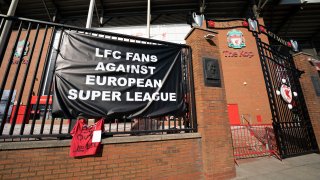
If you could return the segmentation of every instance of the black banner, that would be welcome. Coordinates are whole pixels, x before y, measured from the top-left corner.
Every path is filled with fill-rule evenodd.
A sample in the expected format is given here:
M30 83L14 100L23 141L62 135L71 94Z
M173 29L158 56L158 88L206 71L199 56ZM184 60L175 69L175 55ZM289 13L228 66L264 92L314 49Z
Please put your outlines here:
M71 33L64 33L59 54L57 58L54 81L53 104L53 117L59 117L74 118L80 115L91 117L104 117L123 118L124 116L128 118L139 116L140 117L153 117L170 114L176 114L184 112L186 107L184 96L185 92L182 73L182 48L175 46L140 44L130 42L113 40L81 34Z

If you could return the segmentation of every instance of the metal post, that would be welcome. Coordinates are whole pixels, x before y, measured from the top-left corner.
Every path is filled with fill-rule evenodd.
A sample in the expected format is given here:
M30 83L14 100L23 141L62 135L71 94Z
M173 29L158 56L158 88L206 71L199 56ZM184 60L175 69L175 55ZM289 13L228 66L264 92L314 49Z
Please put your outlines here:
M253 14L256 19L258 19L259 18L259 14L257 5L255 3L252 8Z
M5 24L2 32L0 32L0 68L1 66L4 55L5 50L6 48L7 42L9 39L9 31L11 27L12 23L13 22L3 19L3 24L5 21ZM9 8L7 14L9 16L14 16L19 0L12 0Z
M12 0L11 4L10 5L9 9L7 13L8 16L13 16L15 13L17 5L19 1L20 0Z
M150 6L150 0L148 0L147 15L147 38L150 38L150 21L151 17L150 10L151 9Z
M90 3L88 13L86 25L86 28L91 28L93 14L94 8L95 0L90 0Z
M103 27L104 23L103 24L104 19L103 15L104 17L104 10L102 9L100 18L99 19L99 26L102 27Z

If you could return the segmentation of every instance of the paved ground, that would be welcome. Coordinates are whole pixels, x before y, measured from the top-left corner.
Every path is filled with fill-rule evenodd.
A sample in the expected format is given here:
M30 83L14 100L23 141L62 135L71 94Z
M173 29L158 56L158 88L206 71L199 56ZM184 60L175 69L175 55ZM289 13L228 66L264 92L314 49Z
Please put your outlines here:
M239 166L236 167L237 177L232 180L295 180L320 180L320 154L308 154L310 155L305 155L297 157L289 158L285 159L281 161L273 157L266 157L254 159L247 159L238 161Z

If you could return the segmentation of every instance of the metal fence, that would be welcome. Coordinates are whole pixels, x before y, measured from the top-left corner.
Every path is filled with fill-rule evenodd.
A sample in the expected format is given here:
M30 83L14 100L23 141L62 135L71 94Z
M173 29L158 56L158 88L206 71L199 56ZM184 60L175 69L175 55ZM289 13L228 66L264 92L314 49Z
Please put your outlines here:
M295 66L292 55L283 51L279 51L266 43L262 42L260 38L256 37L256 40L263 74L265 82L271 110L274 131L276 135L277 144L279 148L279 152L282 158L285 158L310 153L319 152L318 147L308 111L299 79L303 72L297 69ZM281 92L284 88L289 95L290 99L285 99Z
M104 136L127 135L164 134L174 133L193 132L197 131L197 126L195 114L193 78L192 76L191 51L189 46L143 38L124 35L96 30L81 28L59 24L28 19L15 17L9 17L4 15L0 15L0 95L1 99L0 108L0 138L3 141L15 141L45 139L70 138L69 134L76 120L74 119L53 118L51 115L52 89L55 61L60 44L61 37L64 31L74 32L116 40L134 43L183 47L183 77L182 81L187 85L187 91L185 95L189 111L181 115L170 114L162 117L152 118L118 119L107 119L105 122L105 129Z
M233 142L233 148L235 159L241 159L257 157L264 156L272 156L274 155L279 158L277 146L273 128L271 124L260 124L258 125L231 125L231 129Z

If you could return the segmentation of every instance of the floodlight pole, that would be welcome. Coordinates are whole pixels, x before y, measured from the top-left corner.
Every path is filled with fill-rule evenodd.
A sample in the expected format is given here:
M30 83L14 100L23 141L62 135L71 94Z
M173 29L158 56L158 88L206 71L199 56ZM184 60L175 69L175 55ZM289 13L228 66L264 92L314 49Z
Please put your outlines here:
M1 31L0 34L0 68L3 60L6 47L7 43L9 39L9 32L11 28L12 24L12 21L3 19L5 20L1 22L6 24L4 26L1 34ZM9 16L14 16L19 0L12 0L9 8L7 14Z
M150 0L148 0L147 15L147 38L150 38L150 23L151 15L150 13L151 9L150 11L151 7L150 8L151 4L150 6Z
M90 3L87 17L86 28L91 28L92 22L93 13L94 9L95 0L90 0Z

